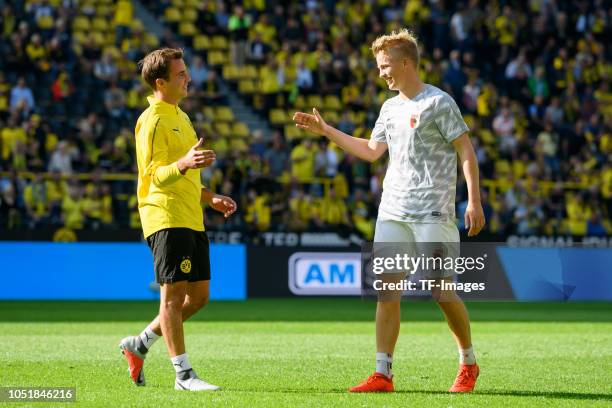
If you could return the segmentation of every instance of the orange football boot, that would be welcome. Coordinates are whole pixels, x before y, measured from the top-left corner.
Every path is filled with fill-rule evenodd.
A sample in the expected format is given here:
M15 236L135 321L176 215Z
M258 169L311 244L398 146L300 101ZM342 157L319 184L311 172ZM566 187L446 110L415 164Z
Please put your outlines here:
M476 364L470 365L464 364L460 364L459 370L453 385L449 390L449 392L471 392L475 387L477 379L479 375L479 366Z
M128 370L131 378L135 385L140 386L145 386L145 380L143 367L145 356L138 351L136 344L136 336L130 336L121 340L119 347L122 353L125 357L128 363Z
M348 392L393 392L394 388L392 379L379 372L375 372L375 373L371 375L364 381L358 385L350 388Z

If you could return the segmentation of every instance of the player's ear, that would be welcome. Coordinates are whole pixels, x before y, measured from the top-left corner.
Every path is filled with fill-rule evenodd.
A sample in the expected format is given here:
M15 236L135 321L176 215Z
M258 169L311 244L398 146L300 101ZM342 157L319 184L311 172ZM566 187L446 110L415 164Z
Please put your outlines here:
M155 82L156 88L157 89L159 89L164 83L165 82L163 78L156 78Z

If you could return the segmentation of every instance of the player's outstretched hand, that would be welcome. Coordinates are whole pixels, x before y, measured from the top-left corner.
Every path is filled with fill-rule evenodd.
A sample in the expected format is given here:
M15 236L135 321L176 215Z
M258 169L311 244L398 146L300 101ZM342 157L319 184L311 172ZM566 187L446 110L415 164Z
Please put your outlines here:
M225 218L227 218L233 214L236 210L237 206L233 199L229 197L221 195L215 194L212 198L210 202L210 206L217 211L223 213Z
M204 145L204 139L200 138L196 144L189 150L187 154L180 159L177 164L179 168L179 170L183 175L189 169L196 169L210 166L214 162L216 158L214 151L210 150L198 150Z
M470 228L469 229L468 234L469 237L477 235L485 225L485 219L482 206L480 203L473 204L469 203L467 207L465 212L464 219L466 229Z
M319 135L325 135L327 124L323 119L317 109L313 107L313 114L309 114L301 112L294 113L293 117L296 127L302 129L307 130Z

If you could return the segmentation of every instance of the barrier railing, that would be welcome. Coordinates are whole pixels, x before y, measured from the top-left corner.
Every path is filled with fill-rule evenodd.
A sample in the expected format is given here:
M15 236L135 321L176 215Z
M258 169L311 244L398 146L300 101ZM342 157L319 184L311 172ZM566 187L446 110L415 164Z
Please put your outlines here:
M494 201L498 193L505 191L514 184L506 179L486 179L481 182L483 188L488 188L489 198ZM136 181L137 177L134 173L99 173L97 176L103 181ZM323 186L326 195L329 190L336 180L332 178L322 178L318 177L302 183L303 184L319 184ZM564 190L575 190L586 189L589 187L588 183L570 182L562 182L561 184ZM94 173L74 173L69 175L65 174L59 176L63 179L91 180ZM543 194L547 194L558 183L545 180L538 180L538 186ZM39 173L29 172L17 172L18 177L22 179L32 179ZM290 177L280 177L276 180L283 184L290 182ZM56 176L56 174L46 172L42 175L44 179L50 179ZM10 176L10 172L0 172L0 177L5 178Z

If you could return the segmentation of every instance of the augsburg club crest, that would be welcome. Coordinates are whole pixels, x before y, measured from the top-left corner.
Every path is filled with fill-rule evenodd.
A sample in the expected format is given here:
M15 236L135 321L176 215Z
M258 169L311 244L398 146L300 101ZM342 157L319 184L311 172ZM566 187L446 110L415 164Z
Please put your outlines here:
M411 129L415 129L418 127L420 120L420 114L411 114L410 117L409 121L409 125Z

